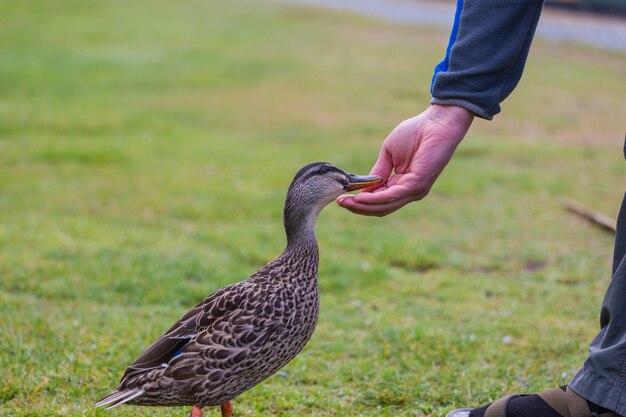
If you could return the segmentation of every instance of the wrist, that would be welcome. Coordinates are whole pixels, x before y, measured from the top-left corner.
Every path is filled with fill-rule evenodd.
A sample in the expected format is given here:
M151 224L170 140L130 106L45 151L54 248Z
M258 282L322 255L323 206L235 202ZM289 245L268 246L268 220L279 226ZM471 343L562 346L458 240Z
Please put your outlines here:
M444 123L459 123L469 128L475 116L474 113L463 107L454 105L431 104L425 111L430 118L436 121Z

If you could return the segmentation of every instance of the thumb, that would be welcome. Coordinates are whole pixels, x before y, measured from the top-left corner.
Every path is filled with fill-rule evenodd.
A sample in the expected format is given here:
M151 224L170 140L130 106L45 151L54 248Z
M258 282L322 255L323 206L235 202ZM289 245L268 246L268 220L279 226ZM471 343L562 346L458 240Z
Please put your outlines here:
M360 197L359 196L370 193L375 190L385 186L391 174L393 167L392 157L387 150L383 143L378 158L374 165L370 171L370 175L374 175L379 176L384 180L378 184L366 188L359 194L352 196L357 202Z
M370 172L370 175L376 175L382 177L384 181L380 184L384 184L391 174L393 167L393 163L392 158L390 154L387 150L384 144L382 145L378 158Z

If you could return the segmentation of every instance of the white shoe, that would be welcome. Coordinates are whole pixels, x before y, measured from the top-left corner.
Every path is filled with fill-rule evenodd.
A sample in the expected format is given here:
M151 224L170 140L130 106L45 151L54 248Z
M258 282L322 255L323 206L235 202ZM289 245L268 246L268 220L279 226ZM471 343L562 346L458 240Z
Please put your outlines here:
M470 412L474 410L470 408L464 408L462 409L458 409L451 411L445 415L447 416L445 417L469 417Z

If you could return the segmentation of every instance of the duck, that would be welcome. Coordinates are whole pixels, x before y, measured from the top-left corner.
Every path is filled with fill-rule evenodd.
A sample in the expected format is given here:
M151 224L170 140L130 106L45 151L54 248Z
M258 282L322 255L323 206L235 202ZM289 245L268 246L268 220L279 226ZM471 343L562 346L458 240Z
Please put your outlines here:
M315 224L321 210L342 194L376 185L382 181L381 177L350 174L327 162L317 162L305 166L296 173L288 189L284 205L283 220L287 243L282 253L248 278L220 289L207 297L187 312L168 330L145 350L125 371L117 388L97 401L96 406L110 408L123 404L147 406L192 406L189 417L202 417L204 407L219 406L223 417L232 417L233 409L232 400L269 377L293 359L304 347L312 336L317 323L319 312L318 275L319 251L315 231Z

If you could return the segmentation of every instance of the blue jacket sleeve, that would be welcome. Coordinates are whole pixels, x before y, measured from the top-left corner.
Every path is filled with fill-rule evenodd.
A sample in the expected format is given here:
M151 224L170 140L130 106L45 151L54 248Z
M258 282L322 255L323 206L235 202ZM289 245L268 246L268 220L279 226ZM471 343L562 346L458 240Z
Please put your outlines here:
M500 111L500 104L515 88L521 77L542 8L544 0L458 0L454 24L444 60L436 67L431 86L432 100L433 104L456 105L466 108L478 116L489 120Z

